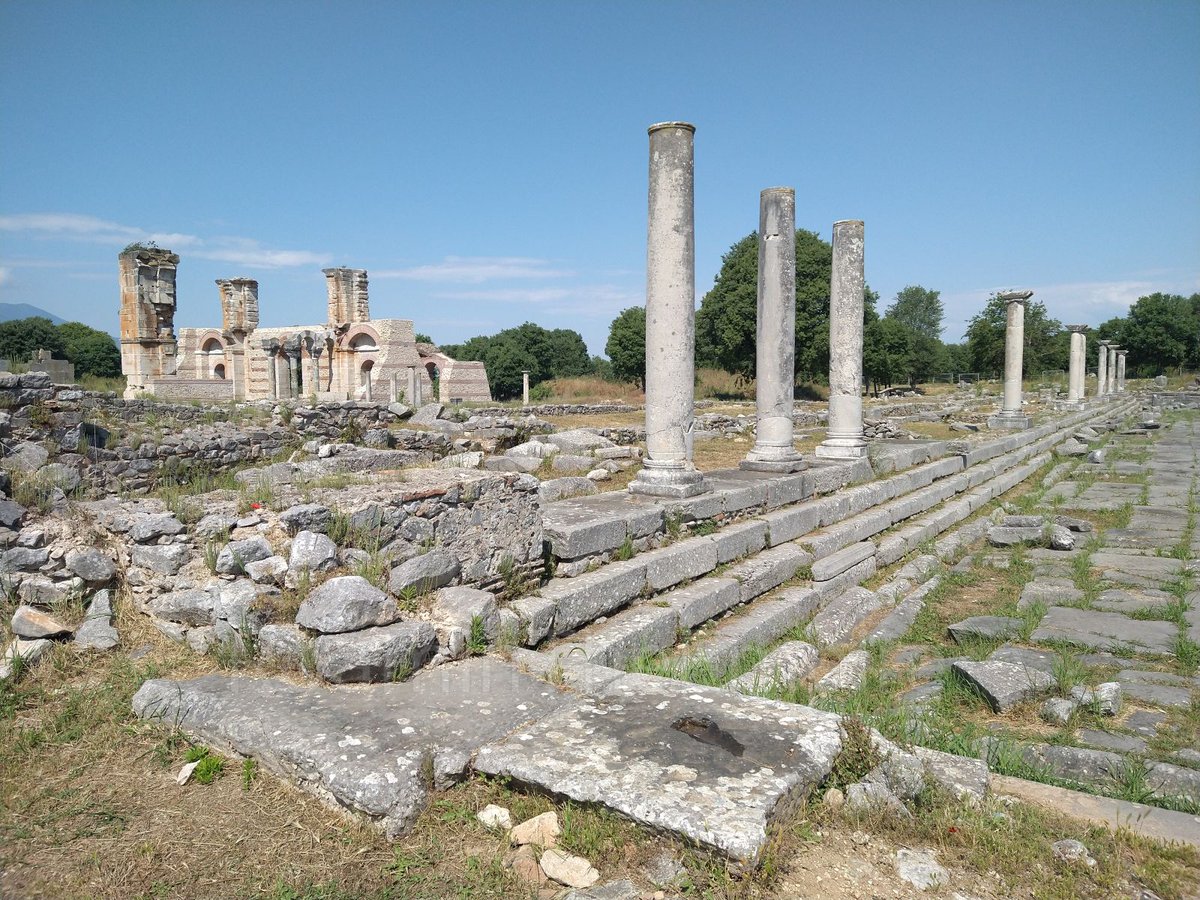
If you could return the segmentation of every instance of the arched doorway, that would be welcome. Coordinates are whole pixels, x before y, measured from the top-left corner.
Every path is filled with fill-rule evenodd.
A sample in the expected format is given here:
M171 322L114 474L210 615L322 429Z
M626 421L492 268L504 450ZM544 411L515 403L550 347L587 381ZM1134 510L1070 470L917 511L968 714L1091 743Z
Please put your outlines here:
M435 400L440 400L440 371L435 363L431 360L426 360L424 364L430 380L432 388L432 398Z

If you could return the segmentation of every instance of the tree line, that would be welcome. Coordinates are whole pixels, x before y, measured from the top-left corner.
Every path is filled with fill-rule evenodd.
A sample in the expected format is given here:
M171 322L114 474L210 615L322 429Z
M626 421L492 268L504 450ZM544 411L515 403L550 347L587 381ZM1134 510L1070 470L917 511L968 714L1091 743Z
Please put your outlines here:
M899 384L915 385L935 379L974 375L990 376L1003 371L1007 304L994 294L968 324L962 343L946 343L941 340L944 312L939 291L912 284L898 292L881 316L878 310L879 295L867 286L864 297L864 378L874 390ZM758 235L754 231L734 244L724 256L712 289L705 294L696 316L696 365L717 367L749 379L754 377L757 304ZM1155 375L1169 368L1200 367L1200 293L1188 297L1154 294L1138 299L1127 316L1108 320L1088 335L1088 366L1096 366L1098 339L1110 339L1129 350L1130 374ZM828 376L831 245L812 231L796 231L796 378L824 382ZM1039 300L1028 301L1025 313L1024 373L1031 377L1068 368L1070 332ZM645 311L639 306L622 311L612 322L606 349L615 379L645 383Z
M67 322L56 325L48 318L37 316L0 322L0 357L16 363L28 362L39 349L47 350L56 358L65 358L73 364L77 376L116 377L121 374L121 361L119 349L110 334L77 322Z

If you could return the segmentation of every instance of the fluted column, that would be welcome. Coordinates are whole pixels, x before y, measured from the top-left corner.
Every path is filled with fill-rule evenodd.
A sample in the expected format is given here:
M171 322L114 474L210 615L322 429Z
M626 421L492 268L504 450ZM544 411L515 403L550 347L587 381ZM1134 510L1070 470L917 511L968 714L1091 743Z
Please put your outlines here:
M852 459L864 457L867 453L863 429L862 402L863 324L865 279L864 266L865 225L861 220L838 221L833 225L830 324L829 398L827 437L814 451L819 458Z
M694 239L694 126L680 122L665 122L649 127L650 150L648 206L645 406L647 451L643 466L629 487L631 493L680 498L702 493L709 488L692 462L694 385L695 256Z
M1086 360L1086 325L1071 325L1067 327L1071 331L1068 382L1068 402L1078 404L1084 399L1084 375Z
M743 469L774 472L796 472L807 465L794 448L795 314L795 193L793 188L771 188L761 191L760 206L756 349L756 439L754 447L740 465Z
M1004 291L997 295L1007 303L1007 316L1005 350L1005 363L1002 408L997 415L989 419L989 428L1022 429L1029 426L1030 418L1022 414L1022 388L1025 302L1034 294L1031 290L1019 291Z
M1116 392L1121 393L1126 392L1125 381L1126 357L1127 349L1118 349L1117 355Z

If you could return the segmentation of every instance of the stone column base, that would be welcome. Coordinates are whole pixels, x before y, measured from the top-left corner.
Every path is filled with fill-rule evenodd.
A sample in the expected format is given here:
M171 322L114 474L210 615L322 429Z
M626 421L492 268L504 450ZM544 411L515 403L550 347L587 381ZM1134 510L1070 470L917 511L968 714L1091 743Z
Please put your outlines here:
M766 446L753 448L744 460L740 461L738 465L741 470L774 473L793 473L807 468L807 463L792 447L778 447Z
M628 486L628 491L633 494L664 497L680 499L695 496L706 492L711 489L701 473L692 467L656 467L646 464L638 473Z
M866 442L860 438L828 438L815 448L814 454L817 458L842 460L865 458L868 454Z
M988 418L988 425L989 429L998 430L1023 430L1029 428L1031 424L1031 417L1019 414L1007 415L1002 413Z

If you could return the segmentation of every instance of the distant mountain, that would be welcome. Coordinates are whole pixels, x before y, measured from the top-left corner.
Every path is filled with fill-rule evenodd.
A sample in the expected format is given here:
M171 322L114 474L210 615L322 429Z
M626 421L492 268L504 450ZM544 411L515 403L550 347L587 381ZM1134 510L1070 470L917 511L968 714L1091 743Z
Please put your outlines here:
M68 320L33 305L24 303L0 303L0 322L23 319L31 317L42 317L50 319L53 324L61 324Z

